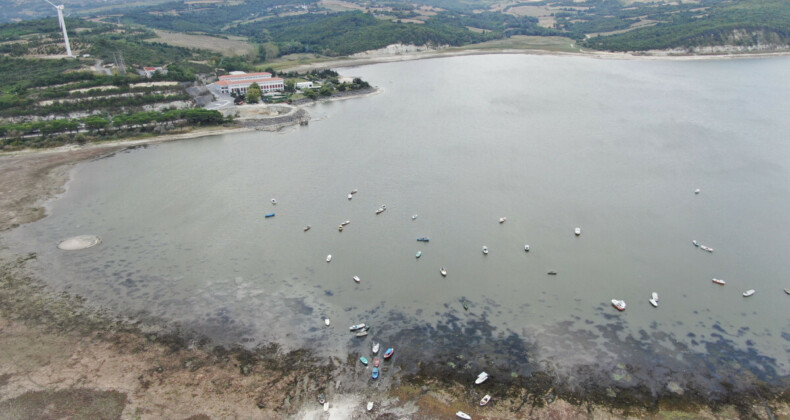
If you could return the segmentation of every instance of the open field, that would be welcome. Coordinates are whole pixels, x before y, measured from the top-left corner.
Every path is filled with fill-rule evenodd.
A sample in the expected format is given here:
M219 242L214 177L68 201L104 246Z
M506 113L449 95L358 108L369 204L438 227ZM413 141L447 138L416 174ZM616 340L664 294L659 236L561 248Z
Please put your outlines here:
M159 37L147 40L151 42L159 42L174 46L190 48L198 48L221 53L227 56L244 55L255 51L255 46L248 42L238 39L227 39L204 35L193 35L160 30L154 30Z
M473 44L461 47L450 49L453 50L473 50L514 49L537 50L557 52L581 52L573 39L562 37L551 37L529 36L520 35L504 39L488 41L483 43Z

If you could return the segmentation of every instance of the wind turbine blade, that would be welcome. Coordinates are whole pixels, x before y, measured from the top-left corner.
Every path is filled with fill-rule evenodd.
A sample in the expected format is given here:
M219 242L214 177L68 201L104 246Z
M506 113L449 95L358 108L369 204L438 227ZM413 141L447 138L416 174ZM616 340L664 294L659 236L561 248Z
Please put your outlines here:
M57 6L48 0L45 0L45 1L57 9Z

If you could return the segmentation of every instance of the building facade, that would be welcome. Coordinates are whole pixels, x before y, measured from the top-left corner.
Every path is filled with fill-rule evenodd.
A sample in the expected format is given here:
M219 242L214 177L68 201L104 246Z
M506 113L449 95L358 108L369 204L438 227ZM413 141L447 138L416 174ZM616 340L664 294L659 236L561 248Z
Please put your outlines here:
M238 72L231 72L230 74L219 77L219 81L213 83L219 87L220 92L225 94L236 93L246 94L247 90L252 83L256 83L260 86L262 93L284 90L284 79L276 77L272 77L271 73L265 72L252 73Z

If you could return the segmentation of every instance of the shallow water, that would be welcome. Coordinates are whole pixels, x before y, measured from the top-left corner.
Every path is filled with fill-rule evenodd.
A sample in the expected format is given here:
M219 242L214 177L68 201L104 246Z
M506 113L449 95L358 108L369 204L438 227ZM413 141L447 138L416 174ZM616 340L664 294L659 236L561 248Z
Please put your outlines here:
M287 348L309 346L344 359L348 351L366 353L372 340L396 347L402 368L420 361L465 354L462 365L471 370L479 365L526 374L548 366L562 377L583 381L589 367L620 385L662 390L669 382L720 389L722 382L743 379L743 372L770 383L790 373L790 342L788 257L790 253L790 110L788 58L691 62L627 61L520 55L497 55L435 59L344 69L341 73L361 77L384 89L380 95L311 106L316 122L280 133L245 133L154 145L76 166L66 194L50 204L50 217L11 232L8 237L39 253L39 270L52 284L121 313L178 323L224 343L277 341ZM99 247L66 253L54 247L61 239L84 233L102 237ZM370 336L357 340L346 327L359 321L373 325ZM608 301L623 298L629 307L619 314ZM711 255L691 245L694 239L715 249ZM657 309L646 302L654 290L661 298ZM350 202L345 196L353 187L360 190ZM713 277L726 279L726 287L711 283ZM740 296L747 289L758 290L751 298ZM346 220L352 221L341 233L336 226ZM643 366L625 372L624 364Z

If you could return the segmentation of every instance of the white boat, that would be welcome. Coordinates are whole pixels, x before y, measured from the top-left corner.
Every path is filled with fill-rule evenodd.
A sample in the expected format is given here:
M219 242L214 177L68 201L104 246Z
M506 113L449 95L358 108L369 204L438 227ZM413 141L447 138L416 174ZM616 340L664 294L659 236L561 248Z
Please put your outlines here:
M416 258L420 258L422 254L421 250L420 252L419 250L416 254Z
M373 409L374 405L374 403L372 402L368 402L367 405L367 411L371 411Z
M530 251L530 247L528 244L524 246L524 248L525 252L529 252Z
M749 290L745 291L743 294L744 297L748 297L753 295L755 292L754 288Z
M323 409L326 413L329 409L329 403L327 402L325 402L323 406Z
M482 371L478 376L475 381L475 384L480 384L484 382L488 379L489 376L488 375L485 371Z
M715 250L712 248L708 247L704 245L700 245L700 248L705 251L712 253Z
M271 203L275 205L277 204L277 200L273 198L271 199Z
M456 412L456 416L463 419L470 420L472 419L472 417L465 413L461 411Z
M412 215L411 218L413 220L417 220L415 219L419 216L416 214Z
M328 256L327 254L326 261L326 262L330 262L332 260L332 256L330 253Z
M580 236L581 232L581 228L580 227L576 227L574 230L574 233L576 236Z
M480 406L485 406L490 401L491 397L491 396L487 394L481 399L480 404Z
M790 295L790 288L785 288L784 290L786 294Z
M700 245L698 241L697 240L693 240L692 242L695 247L699 247Z
M326 326L329 326L330 324L330 320L331 319L327 318L324 321Z
M614 307L619 311L624 311L626 308L626 303L622 300L612 299L611 302Z
M357 276L353 276L353 280L358 283L360 283L360 278Z
M363 337L368 335L368 332L366 331L362 331L357 333L356 332L356 337Z
M721 285L725 285L726 283L725 281L720 279L714 278L713 277L712 281L717 284Z
M339 225L344 226L345 226L349 224L350 224L350 220L346 220L348 221L343 222Z
M502 217L499 219L499 223L501 224L505 222L506 221L506 217Z
M658 294L656 292L652 292L651 296L653 300L655 300L657 302L659 301Z
M348 194L347 198L349 199L347 200L351 200L353 197L353 195L352 194Z
M386 209L382 207L378 209L377 208L376 213L377 215L385 211Z
M700 189L696 189L694 192L695 194L699 194L700 193Z
M649 298L649 302L652 306L657 307L658 305L657 301L655 299L651 298L650 300Z
M482 249L483 254L488 254L488 248L487 246L483 246Z
M342 224L338 226L338 229L341 233L343 230L343 226Z
M372 346L372 352L373 354L377 354L380 348L380 344L378 343L374 343Z
M442 276L446 276L447 274L447 272L445 268L443 266L440 270L440 272Z
M348 328L352 331L354 331L359 330L364 328L366 324L365 323L361 323L359 324L355 324Z

